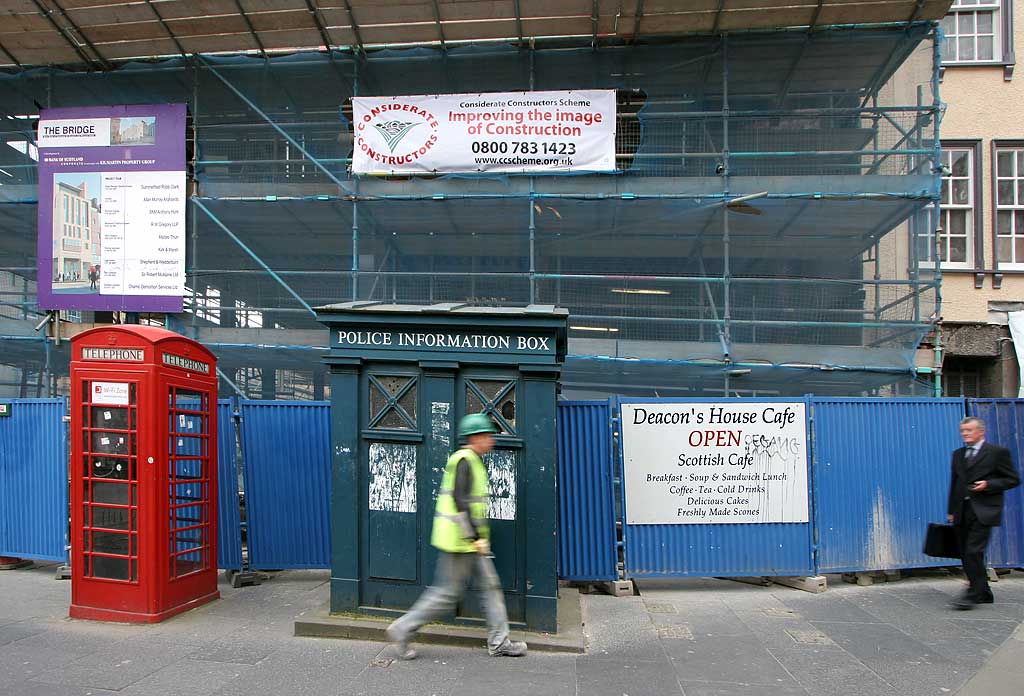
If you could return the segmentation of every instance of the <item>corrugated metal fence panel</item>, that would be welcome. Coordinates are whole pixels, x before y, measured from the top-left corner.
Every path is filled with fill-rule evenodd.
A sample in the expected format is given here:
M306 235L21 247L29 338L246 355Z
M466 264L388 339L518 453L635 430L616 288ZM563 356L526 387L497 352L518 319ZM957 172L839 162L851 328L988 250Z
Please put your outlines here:
M254 569L330 568L330 402L292 401L241 401L241 424L249 566Z
M959 445L958 425L965 412L964 399L897 399L813 398L815 508L818 534L818 569L820 573L878 570L955 564L926 556L922 552L928 522L945 522L951 451Z
M967 404L968 414L982 418L986 424L986 440L1007 447L1010 451L1019 473L1024 477L1024 400L1014 399L970 399ZM986 557L987 563L994 567L1017 567L1024 564L1024 487L1019 486L1005 494L1005 502L1002 526L994 529Z
M243 561L242 554L239 495L239 479L237 465L236 426L233 417L234 410L231 400L219 400L217 407L218 436L217 440L218 454L218 568L241 570Z
M785 576L804 576L813 574L812 527L810 523L767 523L756 524L624 525L626 573L628 577ZM687 400L665 399L669 401L681 402ZM808 506L813 504L809 493ZM753 403L763 400L749 399Z
M62 420L68 408L64 399L16 399L11 402L11 415L0 419L0 555L63 562L67 560L68 501L68 473L67 424Z
M609 402L604 401L560 401L557 406L559 528L558 545L559 578L567 580L614 580L618 578L613 477L614 460L612 456Z

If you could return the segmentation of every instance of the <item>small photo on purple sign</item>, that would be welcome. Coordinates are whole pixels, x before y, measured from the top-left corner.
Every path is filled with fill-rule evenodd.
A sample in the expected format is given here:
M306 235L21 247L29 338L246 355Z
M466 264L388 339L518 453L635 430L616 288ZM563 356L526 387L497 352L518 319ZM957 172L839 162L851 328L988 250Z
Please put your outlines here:
M111 119L111 145L156 145L156 118L152 115L142 117L115 117Z
M51 276L53 294L98 294L100 290L102 211L101 203L103 194L101 174L96 172L54 174L53 181L52 271Z

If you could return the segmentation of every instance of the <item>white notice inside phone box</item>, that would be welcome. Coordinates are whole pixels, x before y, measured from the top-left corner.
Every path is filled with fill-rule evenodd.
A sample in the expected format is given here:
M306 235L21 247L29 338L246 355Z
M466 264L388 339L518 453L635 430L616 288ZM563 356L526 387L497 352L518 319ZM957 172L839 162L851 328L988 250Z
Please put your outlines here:
M129 404L129 383L115 382L100 382L96 381L91 383L91 403L106 405L124 406Z

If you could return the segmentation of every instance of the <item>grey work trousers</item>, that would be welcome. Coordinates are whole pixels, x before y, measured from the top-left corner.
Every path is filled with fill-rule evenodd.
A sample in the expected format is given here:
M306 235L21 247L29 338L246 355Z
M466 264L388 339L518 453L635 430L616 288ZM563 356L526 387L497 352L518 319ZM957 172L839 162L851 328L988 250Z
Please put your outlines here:
M507 615L501 583L491 558L474 553L452 553L440 551L433 585L426 590L407 613L391 624L390 631L397 640L407 640L424 625L455 609L456 605L463 595L470 576L475 573L480 587L488 629L488 649L492 651L508 641L509 631Z

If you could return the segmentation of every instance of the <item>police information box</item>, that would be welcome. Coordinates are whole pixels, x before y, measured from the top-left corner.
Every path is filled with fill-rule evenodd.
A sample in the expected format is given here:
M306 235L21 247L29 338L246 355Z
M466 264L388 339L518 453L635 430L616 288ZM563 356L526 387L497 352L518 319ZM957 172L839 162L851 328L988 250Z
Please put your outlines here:
M556 386L566 347L566 311L552 307L490 308L455 305L403 306L356 302L319 308L317 317L331 329L331 349L326 359L331 371L332 509L331 612L397 613L409 608L432 579L437 554L429 544L438 489L447 459L459 445L455 425L464 414L484 412L499 428L495 449L484 458L490 477L489 513L495 564L502 580L510 622L533 630L556 631L557 604L555 451ZM450 621L475 623L483 615L472 592Z

